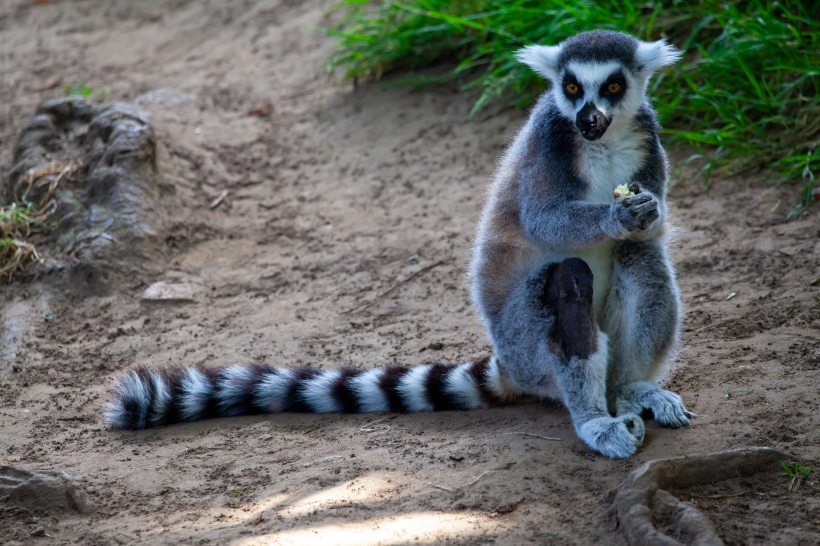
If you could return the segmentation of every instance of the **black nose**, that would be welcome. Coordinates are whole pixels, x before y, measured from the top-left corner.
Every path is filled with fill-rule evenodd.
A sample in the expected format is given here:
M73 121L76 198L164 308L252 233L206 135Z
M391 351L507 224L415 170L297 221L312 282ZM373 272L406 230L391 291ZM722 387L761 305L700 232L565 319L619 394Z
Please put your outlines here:
M597 113L592 113L586 116L579 116L579 121L582 127L587 129L592 128L596 125L598 121L598 117Z
M605 132L608 125L608 119L591 103L586 103L576 115L576 126L585 138L589 140L595 140L601 136Z

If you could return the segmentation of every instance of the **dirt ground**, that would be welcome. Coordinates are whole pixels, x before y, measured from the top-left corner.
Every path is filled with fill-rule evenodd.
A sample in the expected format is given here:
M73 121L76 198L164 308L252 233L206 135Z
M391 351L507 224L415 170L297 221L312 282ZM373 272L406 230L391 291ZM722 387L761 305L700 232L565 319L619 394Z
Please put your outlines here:
M90 516L51 514L34 519L0 518L0 544L346 544L624 544L603 515L605 493L646 460L754 445L777 447L820 472L820 206L786 224L783 217L798 198L797 187L766 185L751 179L716 181L710 190L679 175L670 206L680 230L675 258L687 312L681 354L664 379L699 416L685 429L668 431L649 420L645 444L631 460L609 460L590 452L576 436L566 410L545 403L462 413L399 415L282 415L218 419L133 433L107 430L99 420L107 388L117 373L137 364L230 364L259 360L282 366L355 367L466 361L489 354L488 342L470 307L464 269L484 192L497 157L526 114L515 110L469 120L474 96L447 88L413 93L408 88L340 85L320 68L335 44L316 30L330 2L288 0L119 2L0 0L0 177L9 174L15 138L41 101L64 94L61 87L33 92L56 78L110 90L110 99L132 101L155 127L170 227L164 257L96 297L64 297L43 277L35 282L13 281L0 289L0 464L67 471L85 488L96 509ZM817 544L820 540L820 482L813 473L796 493L787 494L788 478L777 476L704 490L706 495L753 488L760 498L724 497L703 502L729 544ZM189 285L196 303L171 306L141 306L141 292L158 280ZM435 264L384 297L379 296L410 275ZM216 210L208 206L224 189L229 195ZM269 105L269 115L248 116L248 110ZM31 539L29 532L42 524L47 535ZM747 505L745 516L732 519L739 502ZM551 442L521 432L560 438Z

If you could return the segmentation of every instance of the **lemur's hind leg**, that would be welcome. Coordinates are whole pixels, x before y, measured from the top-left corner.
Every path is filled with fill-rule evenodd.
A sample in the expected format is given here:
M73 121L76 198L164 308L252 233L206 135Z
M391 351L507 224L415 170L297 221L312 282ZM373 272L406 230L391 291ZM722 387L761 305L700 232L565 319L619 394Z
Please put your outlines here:
M626 457L633 454L644 439L644 425L639 415L633 413L612 417L608 411L606 396L607 352L607 336L598 329L595 319L592 295L592 273L586 263L577 258L570 258L559 264L549 264L538 270L513 290L498 316L492 319L490 326L502 379L515 391L563 401L570 411L577 434L592 448L609 457Z
M662 244L657 239L644 242L620 241L614 251L615 261L611 291L607 300L604 328L610 339L608 386L607 392L610 405L617 415L639 413L643 410L651 410L657 423L675 428L689 424L690 413L678 395L650 382L675 346L680 322L680 298L671 264Z

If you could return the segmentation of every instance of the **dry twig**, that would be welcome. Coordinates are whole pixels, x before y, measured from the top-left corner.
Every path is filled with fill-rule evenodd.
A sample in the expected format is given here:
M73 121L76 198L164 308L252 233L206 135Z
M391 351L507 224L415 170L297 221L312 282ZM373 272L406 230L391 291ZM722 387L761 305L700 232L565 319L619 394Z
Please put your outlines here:
M555 441L559 441L562 439L558 438L548 437L530 433L524 432L510 432L508 433L504 433L504 435L517 434L521 434L527 436L539 438L547 440Z
M360 432L371 432L379 430L389 431L391 427L386 424L376 425L386 418L382 418L378 420L368 423L359 429ZM366 426L372 428L363 428Z
M314 461L310 463L306 463L302 466L307 467L308 467L314 464L324 461L337 458L345 458L342 456L327 456L329 457L324 457Z
M216 199L213 200L210 204L210 209L214 209L220 205L228 195L228 190L223 190Z
M470 482L466 484L461 485L454 488L450 488L440 485L434 484L428 481L427 484L436 488L446 491L451 492L455 492L456 490L468 487L474 484L487 474L495 472L495 470L486 470L476 477Z
M386 291L382 293L372 300L347 311L342 312L342 314L351 314L365 309L369 307L379 300L387 296L417 276L445 263L452 258L448 258L446 259L440 260L413 273Z
M707 495L689 495L689 497L694 498L704 498L713 499L728 498L740 496L750 493L752 491L743 491L743 492L732 494Z
M695 334L709 329L715 326L722 325L726 324L736 319L727 319L723 320L717 321L698 329L690 333Z

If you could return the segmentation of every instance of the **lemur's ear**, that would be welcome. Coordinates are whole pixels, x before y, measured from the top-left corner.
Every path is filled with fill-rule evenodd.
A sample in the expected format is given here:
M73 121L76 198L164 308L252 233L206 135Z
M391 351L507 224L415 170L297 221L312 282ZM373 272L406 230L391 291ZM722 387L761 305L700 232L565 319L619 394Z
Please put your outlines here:
M666 43L664 39L654 42L640 42L636 52L636 56L639 72L650 75L662 67L673 64L681 59L681 52L675 47Z
M521 62L529 66L532 70L546 78L554 81L558 79L557 65L560 52L560 46L552 46L532 45L521 49L516 54L516 59Z

